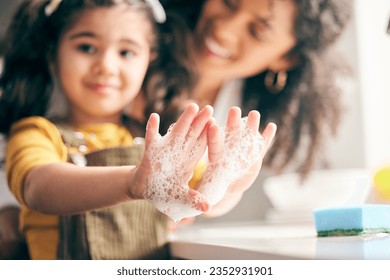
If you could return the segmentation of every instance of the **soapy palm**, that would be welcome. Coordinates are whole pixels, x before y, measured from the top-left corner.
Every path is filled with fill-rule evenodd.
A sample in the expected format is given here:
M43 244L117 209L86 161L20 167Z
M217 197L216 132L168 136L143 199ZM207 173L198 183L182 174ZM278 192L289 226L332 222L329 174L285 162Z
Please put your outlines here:
M244 191L249 187L260 170L262 157L264 156L264 144L267 143L258 131L260 120L260 114L256 111L251 111L247 118L241 118L241 110L237 107L232 107L229 112L228 121L224 131L218 131L218 127L210 127L208 152L209 158L209 162L201 184L198 189L202 193L208 198L212 206L220 201L231 186L236 182L242 182L240 189L230 190L228 191ZM223 145L218 145L218 143L223 143Z
M272 126L264 131L265 139L258 132L260 114L256 111L249 112L248 118L241 118L241 110L237 107L233 107L229 112L229 116L226 128L222 131L211 118L212 114L212 107L207 107L199 112L196 104L191 104L171 129L162 137L158 132L159 122L158 115L154 114L150 117L147 128L145 143L145 155L141 162L136 169L136 174L132 191L133 197L144 198L150 201L154 206L177 222L183 218L196 216L208 210L210 205L214 205L222 199L226 192L243 192L250 186L260 170L262 159L275 133L276 127ZM200 186L197 191L189 188L188 183L196 164L205 152L207 146L209 163Z
M158 132L159 122L158 115L154 114L150 117L147 128L145 142L145 154L137 168L135 180L138 183L135 191L138 197L146 199L150 201L162 212L172 217L175 215L172 211L176 212L175 205L187 207L200 213L207 210L209 205L205 197L198 192L189 188L188 183L192 175L194 168L206 149L207 143L207 131L212 115L212 107L208 106L199 112L198 106L194 104L190 104L175 124L169 130L163 137Z
M262 133L264 141L260 157L258 159L253 165L249 167L247 171L239 178L229 186L228 192L229 194L238 193L242 193L248 189L251 186L258 175L262 166L262 162L265 155L268 150L272 144L276 131L276 125L273 123L269 123L266 127Z

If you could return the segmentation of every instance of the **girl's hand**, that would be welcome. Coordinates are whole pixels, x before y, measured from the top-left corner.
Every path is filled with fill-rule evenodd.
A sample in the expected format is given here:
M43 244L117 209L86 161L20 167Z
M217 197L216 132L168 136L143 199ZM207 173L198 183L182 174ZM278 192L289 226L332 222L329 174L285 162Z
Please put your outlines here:
M186 109L175 124L170 128L166 135L162 136L158 133L159 123L159 116L153 113L149 119L146 131L145 144L145 155L136 169L136 174L131 185L130 193L133 198L145 198L154 204L157 209L166 214L176 221L180 221L180 218L194 216L209 209L209 204L206 198L202 194L195 190L189 188L188 183L192 175L195 166L206 150L207 142L207 131L210 124L213 111L212 106L207 106L199 112L199 108L196 104L192 103Z
M204 194L209 200L212 205L219 203L225 196L229 198L225 200L232 204L224 207L224 212L228 211L239 201L242 193L250 187L260 171L263 157L271 144L276 132L276 125L272 123L268 124L262 135L258 132L260 121L260 114L256 111L251 111L248 115L248 119L241 119L241 110L237 107L230 108L227 124L223 136L221 136L220 129L214 124L210 125L208 134L209 138L208 150L209 162L208 166L201 184L198 190ZM232 198L235 194L238 199Z
M252 185L254 181L257 177L261 169L263 159L273 142L274 137L276 133L277 127L274 123L268 123L262 134L261 134L264 140L263 145L260 156L256 162L251 166L249 168L247 172L236 181L232 183L228 190L228 194L233 194L242 193L248 189ZM251 111L248 115L248 127L253 130L258 131L259 129L260 118L260 114L256 111Z

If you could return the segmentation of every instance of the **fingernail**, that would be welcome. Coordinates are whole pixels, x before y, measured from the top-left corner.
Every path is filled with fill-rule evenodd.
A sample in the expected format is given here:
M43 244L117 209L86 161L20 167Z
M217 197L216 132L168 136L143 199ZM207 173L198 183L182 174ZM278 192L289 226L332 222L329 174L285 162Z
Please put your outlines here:
M200 202L198 205L198 206L200 210L200 211L205 212L209 210L209 203L207 202Z

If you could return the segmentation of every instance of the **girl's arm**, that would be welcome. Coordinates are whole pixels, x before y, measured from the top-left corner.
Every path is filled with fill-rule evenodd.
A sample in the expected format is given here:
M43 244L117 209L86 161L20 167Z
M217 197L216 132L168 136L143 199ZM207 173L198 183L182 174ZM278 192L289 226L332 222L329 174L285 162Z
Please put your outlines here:
M31 170L26 177L24 188L24 194L27 205L33 209L48 214L56 214L60 215L73 214L118 204L136 198L130 196L128 192L129 186L133 184L135 168L134 166L106 167L81 167L68 163L54 163L39 166Z
M60 163L46 164L32 169L26 177L24 187L24 195L27 205L33 209L49 214L72 214L114 205L134 199L144 199L149 192L147 192L157 186L151 184L156 176L165 175L161 178L174 178L178 176L182 178L189 178L197 162L204 152L207 142L207 131L212 113L212 108L208 106L199 112L199 107L194 104L190 104L173 127L170 133L163 137L158 134L159 120L158 114L152 114L147 124L145 142L145 154L140 163L136 166L102 167L80 167L67 163ZM194 190L180 189L178 199L202 212L208 210L209 204L201 194ZM185 166L177 166L182 163L175 161L168 161L174 169L168 169L167 174L160 174L152 159L156 158L164 160L172 157L166 151L181 151L188 159ZM179 170L179 174L173 172Z

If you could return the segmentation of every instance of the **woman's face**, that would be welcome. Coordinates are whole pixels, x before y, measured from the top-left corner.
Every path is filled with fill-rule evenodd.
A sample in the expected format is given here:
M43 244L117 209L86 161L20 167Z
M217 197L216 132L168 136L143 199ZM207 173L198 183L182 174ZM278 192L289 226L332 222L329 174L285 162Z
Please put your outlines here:
M195 52L200 74L208 77L222 80L252 76L268 69L276 72L291 67L291 62L285 55L292 49L296 42L294 34L294 25L296 14L296 6L294 0L206 0L195 31Z

